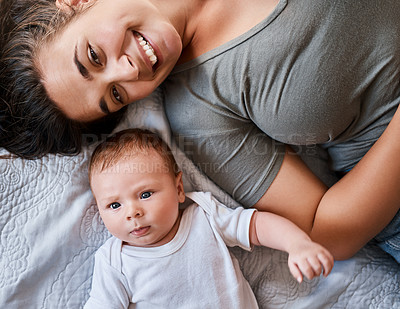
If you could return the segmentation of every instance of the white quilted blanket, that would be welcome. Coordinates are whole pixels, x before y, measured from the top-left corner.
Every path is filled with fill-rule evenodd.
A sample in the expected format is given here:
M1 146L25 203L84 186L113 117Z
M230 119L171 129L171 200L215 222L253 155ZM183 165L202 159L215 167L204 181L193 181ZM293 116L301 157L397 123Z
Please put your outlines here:
M0 308L50 308L82 308L90 289L94 252L109 236L98 214L88 185L87 174L87 163L91 149L87 149L81 154L73 157L52 155L39 160L29 161L18 159L0 161ZM384 253L372 245L365 248L352 259L336 263L332 273L328 278L319 278L299 284L291 277L286 264L287 254L265 248L256 248L251 254L236 248L232 249L242 265L243 271L254 290L261 308L400 308L400 266ZM160 133L169 141L169 129L157 94L130 107L128 117L121 127L134 126L152 128ZM232 200L198 171L193 164L177 150L177 159L185 173L186 190L205 190L213 192L220 200L231 206L236 205Z

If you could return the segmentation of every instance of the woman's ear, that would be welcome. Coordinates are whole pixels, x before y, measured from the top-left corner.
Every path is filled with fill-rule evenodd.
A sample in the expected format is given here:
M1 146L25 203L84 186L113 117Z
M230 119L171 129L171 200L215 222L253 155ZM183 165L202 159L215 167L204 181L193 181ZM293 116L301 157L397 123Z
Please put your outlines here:
M78 10L84 7L88 4L90 4L97 0L56 0L56 5L60 10L68 12L72 9L77 10Z

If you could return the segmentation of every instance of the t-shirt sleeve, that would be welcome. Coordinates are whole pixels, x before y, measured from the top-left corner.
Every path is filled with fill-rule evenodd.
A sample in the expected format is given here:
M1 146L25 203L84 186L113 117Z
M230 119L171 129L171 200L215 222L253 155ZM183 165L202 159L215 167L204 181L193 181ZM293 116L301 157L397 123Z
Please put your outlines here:
M222 204L209 193L199 192L192 192L187 194L187 196L198 204L206 213L209 217L210 224L223 239L226 245L230 247L238 246L246 250L250 251L252 248L250 241L250 225L251 219L256 209L245 209L242 207L238 207L234 209L228 207Z
M200 170L222 189L230 194L232 198L245 207L251 207L256 204L269 188L279 171L285 154L285 145L273 139L257 127L254 122L245 115L247 111L235 112L221 105L229 104L232 110L245 105L240 102L241 94L234 85L219 84L215 79L215 85L210 81L210 77L200 67L182 76L171 76L164 87L165 99L165 109L176 144ZM228 92L233 97L223 99L218 96L212 96L221 91ZM264 118L268 122L268 112L263 112Z
M216 133L211 138L210 134L192 137L195 141L192 145L200 145L192 152L194 161L198 163L197 166L202 170L216 183L227 192L229 192L234 199L246 207L252 207L265 193L268 189L278 173L282 163L285 152L284 145L276 142L256 127L250 127L242 123L237 125L234 129Z
M126 288L127 284L125 278L121 272L111 266L101 249L95 254L95 263L92 281L92 287L89 298L84 307L84 309L114 309L128 308L130 301Z

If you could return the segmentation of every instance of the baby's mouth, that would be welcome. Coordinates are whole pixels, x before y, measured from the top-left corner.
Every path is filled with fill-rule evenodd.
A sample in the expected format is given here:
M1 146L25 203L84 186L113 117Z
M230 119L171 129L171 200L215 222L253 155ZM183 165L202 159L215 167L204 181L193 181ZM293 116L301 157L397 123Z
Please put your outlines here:
M149 231L150 227L151 226L147 226L143 227L135 228L135 229L131 231L131 235L132 234L135 236L142 236L144 235Z
M141 34L135 31L134 32L135 36L137 39L140 45L149 59L152 66L154 67L158 60L158 59L153 48L149 42L147 42Z

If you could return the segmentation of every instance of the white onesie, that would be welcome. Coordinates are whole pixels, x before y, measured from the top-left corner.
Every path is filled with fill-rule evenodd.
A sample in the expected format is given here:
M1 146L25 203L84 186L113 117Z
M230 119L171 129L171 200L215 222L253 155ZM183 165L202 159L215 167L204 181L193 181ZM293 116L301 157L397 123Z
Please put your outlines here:
M227 246L239 246L244 249L251 250L249 235L250 222L255 209L245 209L241 208L231 209L221 204L208 193L195 192L186 194L189 198L196 202L185 209L177 233L172 241L162 246L146 248L123 245L121 240L114 237L110 238L97 252L95 258L95 266L90 297L84 309L93 308L97 309L102 308L113 309L128 308L131 302L135 304L134 308L240 308L258 308L256 299L248 283L243 276L237 260L229 251Z

